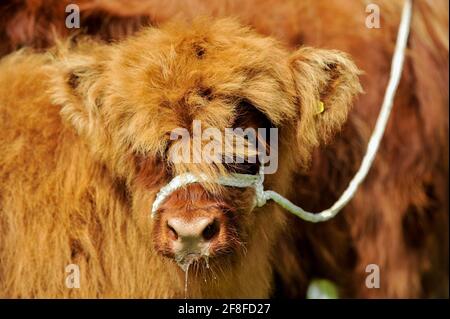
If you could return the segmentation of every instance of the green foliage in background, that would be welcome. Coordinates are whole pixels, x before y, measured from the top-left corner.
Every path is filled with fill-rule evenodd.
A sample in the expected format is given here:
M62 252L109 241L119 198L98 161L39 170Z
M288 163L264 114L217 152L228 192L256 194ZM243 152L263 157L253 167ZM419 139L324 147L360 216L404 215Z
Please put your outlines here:
M313 280L312 280L308 288L307 293L307 299L338 299L339 297L338 289L336 285L331 281L324 279L315 279Z

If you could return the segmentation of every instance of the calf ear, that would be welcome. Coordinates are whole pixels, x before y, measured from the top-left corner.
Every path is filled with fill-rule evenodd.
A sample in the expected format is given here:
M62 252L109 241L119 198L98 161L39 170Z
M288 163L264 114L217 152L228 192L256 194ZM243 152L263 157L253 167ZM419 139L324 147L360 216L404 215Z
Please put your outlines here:
M90 48L87 43L85 43L72 50L64 47L60 47L53 67L53 85L51 89L52 98L54 103L61 106L61 112L62 117L73 125L79 134L89 134L96 126L98 119L98 112L102 102L104 83L105 58L102 54L101 50L92 43Z
M355 96L362 91L358 77L360 71L347 55L339 51L308 48L301 48L292 54L290 58L290 65L292 70L296 91L297 101L299 109L299 117L297 125L297 141L303 158L309 158L312 148L328 141L346 120Z

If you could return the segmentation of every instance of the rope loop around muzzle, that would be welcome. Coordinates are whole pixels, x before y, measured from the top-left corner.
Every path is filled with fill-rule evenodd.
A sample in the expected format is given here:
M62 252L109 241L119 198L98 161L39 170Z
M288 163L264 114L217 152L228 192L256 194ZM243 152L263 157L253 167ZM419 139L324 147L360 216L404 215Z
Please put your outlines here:
M274 191L268 190L264 190L264 168L262 165L258 175L240 174L236 173L220 177L216 180L213 180L213 182L224 186L242 188L253 188L255 192L254 202L254 206L261 207L265 205L267 201L272 200L295 215L305 220L312 222L319 222L329 219L329 214L316 214L305 211L288 200L281 195ZM189 173L185 173L175 177L165 186L161 189L153 203L151 216L154 217L159 207L169 195L177 190L194 183L211 182L211 181L205 174L196 175Z
M268 200L272 200L285 209L295 215L307 221L316 223L326 221L334 217L354 196L359 186L367 175L371 167L379 147L382 138L391 112L396 91L401 77L404 61L410 27L412 12L412 0L405 0L394 53L392 60L390 77L381 108L374 130L368 144L366 152L359 169L339 199L329 208L319 213L312 213L304 210L273 190L264 190L264 167L262 166L258 175L240 174L231 174L228 176L220 177L212 182L226 186L243 188L252 187L255 191L255 206L260 207L264 206ZM175 177L165 186L160 190L153 204L151 216L153 217L164 200L174 191L189 184L210 181L206 175L194 175L190 173L186 173Z
M255 189L255 200L254 205L258 207L264 206L269 198L266 196L263 185L264 179L263 166L261 166L260 173L257 175L241 174L236 173L225 176L221 176L216 180L211 180L206 174L199 174L195 175L191 173L187 173L181 174L175 177L166 185L160 189L152 206L152 218L156 213L156 212L164 200L173 192L190 184L197 183L213 182L224 186L242 188L248 188L250 187Z

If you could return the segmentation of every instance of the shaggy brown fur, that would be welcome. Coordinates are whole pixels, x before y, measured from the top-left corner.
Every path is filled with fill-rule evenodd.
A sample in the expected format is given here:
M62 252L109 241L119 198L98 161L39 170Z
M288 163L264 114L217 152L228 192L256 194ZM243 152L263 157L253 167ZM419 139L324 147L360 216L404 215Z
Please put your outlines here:
M448 296L448 27L448 4L446 0L426 1L414 1L414 15L405 70L398 93L391 120L373 169L355 198L336 220L320 225L309 225L294 218L290 221L292 233L278 249L277 277L279 285L278 295L303 296L310 279L316 277L327 277L337 282L345 296L374 297L415 297ZM373 2L381 6L381 29L368 29L364 26L366 1L302 0L298 1L251 0L202 1L198 0L144 1L85 1L75 1L80 4L83 32L109 40L123 37L136 31L141 24L158 23L174 16L183 16L190 20L197 15L236 16L263 34L270 34L289 46L296 47L303 44L340 49L351 53L359 67L365 71L362 82L366 94L361 97L344 130L334 143L315 152L311 168L307 175L299 174L291 188L291 198L303 207L315 210L326 208L339 196L358 166L377 115L388 77L390 60L400 15L402 1L381 0ZM42 48L54 42L48 27L52 24L59 35L67 35L72 32L66 29L60 15L66 5L64 1L30 1L12 0L3 4L1 10L5 18L0 21L0 51L6 53L25 45ZM364 284L365 266L370 263L379 264L382 273L380 289L367 289Z
M309 158L312 148L330 137L344 123L353 98L360 90L356 67L345 54L337 51L303 48L290 54L275 41L261 36L231 20L200 20L191 25L172 23L160 29L150 28L120 43L109 45L82 40L74 47L62 44L56 50L40 54L22 50L4 58L0 65L1 130L0 193L1 244L0 249L0 290L3 297L183 297L183 271L172 261L157 254L168 255L161 229L165 229L165 216L181 209L188 219L190 214L224 214L226 227L212 249L210 270L199 265L189 282L189 297L268 297L272 290L273 257L287 214L273 204L251 212L252 190L222 189L211 190L195 185L173 195L163 206L156 220L149 220L149 209L159 189L175 175L183 171L215 173L225 170L204 162L194 164L170 162L166 156L175 143L169 143L168 134L179 126L190 129L193 120L202 120L202 126L222 129L235 126L243 111L250 122L256 123L261 115L280 129L279 146L279 168L276 174L267 176L266 187L286 194L290 179L297 165L303 165ZM81 289L65 288L65 266L72 263L81 265ZM323 99L326 111L317 117L317 102Z

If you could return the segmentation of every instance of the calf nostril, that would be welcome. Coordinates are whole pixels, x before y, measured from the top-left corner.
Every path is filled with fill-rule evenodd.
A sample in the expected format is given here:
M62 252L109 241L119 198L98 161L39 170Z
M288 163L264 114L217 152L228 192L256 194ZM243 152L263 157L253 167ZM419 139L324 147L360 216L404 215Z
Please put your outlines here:
M206 240L211 240L215 235L219 233L220 228L219 223L217 220L213 220L211 223L206 226L202 233L202 237Z
M174 228L167 223L168 232L169 236L172 240L176 240L178 239L178 235Z
M206 217L202 217L191 219L179 218L170 218L167 222L166 226L171 240L180 240L184 242L188 242L192 243L196 241L200 242L203 240L209 240L213 238L219 231L219 221L212 218Z

